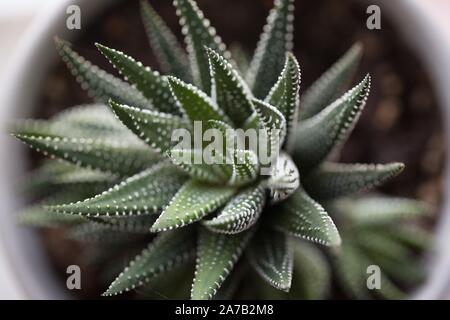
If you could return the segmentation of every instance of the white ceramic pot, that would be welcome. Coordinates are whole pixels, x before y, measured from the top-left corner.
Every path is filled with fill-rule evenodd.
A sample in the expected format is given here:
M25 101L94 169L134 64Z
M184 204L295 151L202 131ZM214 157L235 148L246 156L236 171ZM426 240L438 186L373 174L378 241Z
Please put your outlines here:
M0 277L0 298L23 299L63 299L69 297L66 291L51 270L43 250L41 242L34 230L17 226L15 213L21 204L21 200L10 184L23 175L25 164L23 149L17 142L2 134L0 140L0 267L3 273ZM82 11L82 25L112 2L107 0L90 1L86 0L63 0L49 7L34 21L9 67L0 99L0 119L10 119L27 116L34 107L38 91L51 63L56 57L52 37L57 34L66 39L74 37L78 31L68 31L65 25L66 9L69 4L78 4ZM411 0L377 0L370 3L379 3L384 13L389 14L424 62L433 80L447 129L450 124L450 91L446 87L450 81L450 46L425 7L427 1ZM428 282L414 294L412 298L430 299L443 298L449 288L450 268L450 214L448 202L450 198L450 177L446 177L447 185L445 192L445 202L436 233L434 244L434 254L429 257L429 270L430 276Z

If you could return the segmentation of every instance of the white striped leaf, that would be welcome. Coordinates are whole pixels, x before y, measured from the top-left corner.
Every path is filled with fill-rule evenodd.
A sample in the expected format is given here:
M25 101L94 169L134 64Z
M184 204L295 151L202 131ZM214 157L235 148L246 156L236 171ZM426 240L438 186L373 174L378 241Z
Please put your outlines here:
M322 163L330 154L334 150L342 144L347 139L358 119L365 105L370 89L370 76L368 75L362 82L355 87L315 116L301 123L297 128L295 135L296 146L293 150L293 158L302 173L307 172Z
M217 36L216 31L211 25L209 20L205 18L203 13L198 7L197 3L192 0L174 0L174 4L177 9L177 13L180 18L180 23L185 39L190 60L190 64L195 83L201 89L209 95L211 91L211 78L205 46L217 51L229 58L229 54L226 50L226 47L219 36Z
M294 55L290 53L288 53L283 71L281 73L277 82L271 90L265 100L267 102L278 109L284 117L286 121L286 140L284 143L285 147L289 150L294 142L292 133L297 124L297 120L299 103L299 93L301 78L301 74L299 65Z
M306 177L304 184L306 189L310 195L316 199L327 199L340 197L350 195L359 192L366 191L381 185L401 173L404 167L403 163L377 164L349 164L327 163Z
M82 87L83 89L87 90L90 95L100 101L106 103L110 98L121 103L127 104L142 108L151 108L151 104L149 102L139 91L128 84L94 65L82 57L77 53L71 49L70 44L57 38L55 40L57 49L63 60Z
M112 217L124 215L135 215L156 213L166 206L186 180L188 178L172 165L163 163L135 175L106 191L92 198L73 203L53 206L51 207L55 212L74 214L97 217Z
M113 101L110 101L110 105L113 111L122 122L126 126L133 132L143 141L154 149L163 154L173 146L178 141L172 141L172 136L175 130L190 130L190 124L182 118L169 114L149 110L141 109L119 104Z
M159 74L159 72L151 70L149 67L145 67L142 63L137 61L131 57L119 51L107 47L97 43L96 46L100 51L109 61L124 77L131 84L144 95L144 96L151 104L153 109L161 112L179 115L180 111L172 95L169 87L164 77Z
M160 161L160 156L144 144L139 142L126 140L120 141L101 139L60 137L56 137L41 135L14 134L14 136L37 151L53 158L58 158L85 168L90 169L99 170L108 173L124 176L128 176L139 172Z
M154 224L151 229L152 232L159 232L181 227L196 222L223 205L232 197L237 190L231 187L205 184L194 180L190 180L184 184L182 188L175 195Z
M292 280L293 264L293 248L286 234L279 232L270 231L265 229L261 229L252 240L246 253L249 259L250 263L262 278L277 289L288 292L290 289Z
M210 220L203 220L203 224L209 229L214 232L229 234L233 234L242 232L252 227L258 221L266 202L266 196L264 188L260 185L255 187L250 187L242 191L230 200L224 208L219 212L217 216Z
M270 90L277 80L277 76L281 73L286 52L291 51L293 47L293 32L294 10L294 0L275 0L275 5L267 19L267 23L261 36L249 69L247 80L251 87L255 97L262 99L266 97Z
M207 52L211 69L212 87L212 91L211 95L218 105L229 117L233 122L235 126L239 128L253 112L253 109L251 100L253 96L244 80L241 77L235 69L225 58L215 51L207 47Z
M362 56L362 46L360 43L356 43L328 70L305 92L301 99L302 106L301 110L300 117L303 120L310 118L321 111L336 99L344 93L351 81L355 73Z
M199 235L195 276L191 291L191 299L196 300L202 300L211 299L217 292L231 271L243 252L253 232L250 230L233 235L227 235L212 232L205 228L201 228Z
M304 190L298 189L291 197L282 203L278 212L272 214L273 227L292 235L309 241L327 246L339 246L341 243L341 239L334 223L330 217L321 205L310 198Z
M152 281L155 276L169 271L175 267L184 263L195 256L195 232L190 228L180 230L176 230L164 233L160 235L129 264L125 269L111 284L108 289L103 295L108 296L116 295L143 285Z
M141 14L143 23L152 49L155 54L162 69L165 73L173 75L185 81L190 82L191 78L187 57L183 49L179 44L176 37L150 4L149 4L147 0L141 0Z
M282 153L278 158L276 163L273 168L272 174L267 181L267 187L270 191L270 197L272 203L276 203L282 201L286 199L296 191L300 185L300 176L297 168L290 157L286 153Z

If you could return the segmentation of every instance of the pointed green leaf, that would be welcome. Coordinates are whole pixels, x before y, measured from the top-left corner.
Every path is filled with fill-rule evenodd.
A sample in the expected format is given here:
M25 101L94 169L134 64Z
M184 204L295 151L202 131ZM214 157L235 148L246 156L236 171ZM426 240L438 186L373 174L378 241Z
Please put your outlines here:
M366 76L364 80L354 88L348 92L342 97L313 117L301 123L295 133L295 147L293 151L293 158L299 168L300 172L306 172L319 165L334 150L347 139L359 117L365 105L370 89L370 76Z
M176 98L187 116L191 122L200 121L203 126L207 126L209 120L213 120L222 121L231 125L231 122L227 116L220 110L216 103L203 92L194 86L183 82L175 77L167 77L173 94Z
M152 71L149 67L145 67L142 63L137 61L121 52L107 47L100 44L95 44L100 51L110 62L125 78L129 82L134 85L136 89L140 91L151 104L153 109L162 112L172 114L179 115L180 111L165 79L156 71Z
M282 153L278 158L271 175L267 181L267 187L270 191L270 197L272 203L276 203L282 201L286 199L296 191L300 185L300 176L297 168L290 157L286 153Z
M62 227L69 227L84 223L87 221L83 218L78 216L56 213L43 206L39 204L28 208L19 213L19 223L25 225L42 228L43 227L49 228Z
M233 269L231 273L227 277L219 289L217 293L213 296L213 300L230 300L234 298L238 294L242 284L244 276L246 276L246 272L248 271L248 266L244 263L240 264L238 263Z
M218 234L210 231L205 228L201 228L199 236L197 254L197 259L195 276L191 292L191 299L200 300L211 299L217 292L237 261L240 257L252 234L252 230L233 235Z
M143 285L150 282L153 277L168 271L177 266L191 259L195 254L195 234L191 228L181 229L163 233L160 235L129 264L125 269L114 281L103 295L106 296L116 295Z
M286 120L280 112L274 107L267 103L260 100L254 99L253 101L253 105L258 118L259 124L261 126L258 137L258 147L259 149L258 154L265 154L270 158L269 165L273 163L278 155L286 136Z
M425 275L418 262L414 260L414 253L411 251L401 243L389 237L386 237L383 233L371 231L365 231L359 233L357 236L358 245L362 248L374 263L380 266L384 273L399 283L405 284L410 286L419 284L425 279Z
M300 118L303 120L307 119L317 114L330 104L347 90L349 84L356 71L362 55L362 44L357 43L345 53L345 55L338 61L315 82L305 93L301 100L302 105L301 109Z
M261 277L274 287L280 290L288 292L291 286L293 267L293 248L288 238L288 236L280 232L277 232L265 230L260 230L256 236L253 239L247 252L247 255L251 264Z
M113 101L110 101L110 105L113 111L122 122L126 126L133 132L143 141L159 152L163 153L171 148L178 141L172 141L172 137L175 130L186 130L190 129L190 124L182 118L168 114L149 110L141 109L119 104Z
M219 186L211 185L192 180L186 183L176 194L151 228L151 232L159 232L181 227L199 220L226 203L233 195L236 191L234 188L226 186Z
M212 86L212 91L211 95L215 100L219 107L228 115L235 125L235 126L239 128L253 112L252 101L251 103L252 95L246 83L231 64L222 56L215 51L209 48L206 48L211 68Z
M419 252L423 251L429 248L432 243L432 239L433 237L430 231L426 230L422 227L414 225L391 225L387 226L382 224L380 226L385 235Z
M86 105L80 105L61 112L51 119L54 123L59 123L67 129L68 126L82 130L82 135L79 137L86 137L86 130L93 133L93 134L105 136L112 135L130 136L129 132L113 114L107 105L103 104L90 104Z
M133 215L148 214L157 212L169 203L172 198L187 179L178 169L169 164L163 163L135 175L106 191L92 198L77 202L68 204L53 206L52 209L57 212L75 214L86 216L103 217L126 215Z
M327 246L339 246L341 243L341 239L334 223L322 206L309 197L303 189L298 189L289 199L282 203L280 210L272 215L273 226L277 229L288 233L292 235L309 241Z
M127 176L143 170L160 160L160 156L141 143L137 144L133 141L109 141L101 139L70 138L66 137L38 136L22 134L14 134L14 136L33 148L45 155L49 155L75 164L88 169L97 169L109 173Z
M338 253L334 255L332 260L334 269L335 269L337 281L339 285L350 298L363 299L369 299L370 297L367 287L367 268L372 264L355 246L347 242L345 240Z
M371 292L383 298L392 299L400 299L404 298L404 293L399 290L383 272L380 274L381 280L380 289L369 292L367 285L367 271L369 266L377 264L367 257L364 252L347 241L346 241L342 247L340 252L334 257L333 261L336 271L338 283L351 298L362 299L367 299L371 298Z
M165 73L173 75L185 81L190 82L191 78L187 57L184 51L179 44L175 36L163 20L157 13L147 0L141 0L141 14L143 23L152 49L155 54L162 69Z
M211 92L211 78L207 55L204 46L208 47L219 52L229 58L229 54L226 50L226 46L222 42L221 38L216 35L216 30L210 25L210 21L204 18L204 14L198 7L197 3L192 0L175 0L174 4L177 9L177 13L180 18L180 24L182 27L182 31L185 36L185 40L189 56L192 73L195 82L202 90L208 94Z
M106 139L112 136L122 139L138 141L117 119L111 111L104 105L86 105L84 106L78 106L67 110L48 120L18 120L13 122L9 127L9 131L14 134L22 134L38 136L64 137L79 138L86 138L97 139L102 138Z
M110 227L106 224L103 224L95 222L89 222L84 224L77 226L69 230L66 236L69 238L69 239L91 244L96 243L116 245L123 243L129 243L141 240L145 238L145 233L141 232L136 232L128 231L127 228L122 225L124 229L122 230L117 227L115 230ZM150 223L146 225L149 227Z
M214 232L229 234L239 233L248 229L254 225L258 220L265 205L266 194L264 189L261 185L254 187L250 187L242 191L229 201L225 207L221 210L217 216L210 220L204 220L203 223L207 228Z
M383 184L387 181L396 176L403 170L404 164L400 163L380 164L349 164L327 163L306 177L304 181L305 188L312 197L316 199L327 199L340 197L363 191L369 190Z
M214 158L207 162L204 156L204 152L200 150L173 149L167 152L173 163L185 171L193 178L200 181L204 181L208 183L226 183L231 175L231 165L227 164L225 158L220 154L215 155Z
M351 222L360 225L385 225L399 221L417 218L429 215L431 209L429 205L420 201L410 199L402 198L376 197L366 197L368 198L353 199L349 200L345 199L339 201L334 204L335 207L340 214L344 214Z
M288 295L292 299L303 299L311 300L324 299L329 292L331 285L331 272L328 261L323 253L316 246L304 241L293 240L294 254L294 270L291 288Z
M294 55L288 52L284 68L277 82L270 92L265 101L279 110L286 120L287 139L285 144L289 149L292 145L293 141L292 132L297 125L297 121L299 102L299 93L301 77L300 67Z
M255 96L260 99L265 98L276 81L283 68L283 64L286 52L292 50L293 46L293 32L294 10L294 0L276 0L275 5L267 19L267 23L262 34L253 58L251 64L247 79Z
M70 48L70 44L57 38L55 41L59 53L71 72L76 78L81 85L83 89L87 90L90 95L105 103L110 99L113 99L118 102L131 105L142 108L151 108L151 105L140 92L131 86L94 65L82 57Z
M257 155L253 152L249 150L244 150L236 149L232 151L232 174L228 183L229 185L236 186L242 186L250 183L251 182L255 181L259 173L259 165Z
M48 195L53 195L62 189L74 192L78 189L83 190L82 195L91 192L95 194L104 190L113 184L118 177L114 175L94 170L85 169L69 163L55 160L47 160L43 165L27 175L23 182L21 182L23 192L38 198Z

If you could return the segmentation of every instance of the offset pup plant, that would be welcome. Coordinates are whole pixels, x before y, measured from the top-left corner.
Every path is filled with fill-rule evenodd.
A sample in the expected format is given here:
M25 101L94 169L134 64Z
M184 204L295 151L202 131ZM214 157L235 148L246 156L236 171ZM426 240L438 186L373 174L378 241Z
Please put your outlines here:
M75 107L49 120L17 121L11 133L26 144L52 158L30 176L25 190L40 201L20 216L23 223L40 227L63 227L70 238L90 243L86 255L93 264L108 261L102 277L117 276L103 295L110 296L134 289L148 297L159 291L169 298L188 298L197 299L249 298L316 299L330 297L333 276L340 292L351 298L402 298L406 289L416 286L424 277L416 257L427 247L428 234L412 222L429 213L429 208L419 201L374 195L354 196L380 185L399 174L404 168L402 163L379 164L341 164L332 161L358 120L368 98L371 78L367 76L352 89L346 92L361 57L362 45L356 44L300 97L300 66L292 53L294 0L276 0L250 65L236 63L222 41L193 0L174 0L186 41L187 55L165 23L145 0L141 5L143 22L164 76L119 51L97 44L99 50L125 78L125 82L93 65L75 52L67 42L56 39L57 49L77 80L95 98L96 104ZM261 175L263 167L256 151L249 147L227 149L215 155L224 162L209 164L177 161L179 155L190 157L204 149L181 149L176 147L171 134L180 128L191 132L197 120L206 128L217 129L224 138L228 138L233 129L262 129L268 132L269 151L275 163L269 175ZM367 267L375 264L382 269L380 289L370 291L367 286ZM118 261L144 241L150 244L121 271L117 269Z

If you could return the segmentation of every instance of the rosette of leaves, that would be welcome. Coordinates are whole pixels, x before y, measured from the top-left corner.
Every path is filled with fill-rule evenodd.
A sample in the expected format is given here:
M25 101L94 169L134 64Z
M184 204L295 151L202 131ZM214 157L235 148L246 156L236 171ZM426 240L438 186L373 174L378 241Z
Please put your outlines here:
M193 0L174 0L184 36L187 51L178 43L175 36L151 6L145 0L141 5L143 21L156 57L160 61L161 73L150 68L123 53L100 44L95 45L126 81L107 73L75 52L67 42L56 39L57 50L77 80L94 98L95 104L76 107L49 120L18 121L12 128L13 135L35 149L53 158L28 179L27 191L40 196L43 200L20 216L23 222L38 226L64 226L69 237L94 243L91 260L98 261L123 253L136 241L148 241L148 246L128 263L103 294L109 296L136 289L141 293L163 288L168 296L203 299L235 297L235 289L245 287L242 292L255 289L247 280L256 276L267 288L249 297L260 297L261 292L285 298L324 298L329 292L332 266L338 266L340 277L353 293L365 283L350 271L353 261L375 261L386 267L386 272L395 280L415 280L415 270L411 270L411 279L399 271L405 262L395 253L407 251L407 240L385 236L390 228L396 228L396 219L415 212L417 217L426 212L422 204L407 199L401 204L381 197L376 205L348 197L378 186L402 172L403 164L339 164L330 160L350 134L364 108L370 87L370 76L366 77L352 89L348 89L361 55L361 45L355 45L299 99L301 77L299 64L292 52L294 0L276 0L250 65L238 67L213 27ZM234 129L260 129L267 132L269 150L274 164L269 175L261 175L263 166L256 150L246 147L227 149L214 155L221 160L210 164L178 160L180 155L189 159L204 151L205 146L181 149L176 147L171 135L176 130L192 133L197 120L206 128L214 128L226 139ZM343 199L349 209L335 209L335 202ZM366 223L371 225L375 225L366 235ZM184 272L195 265L192 275ZM357 247L363 257L350 250ZM417 241L407 232L404 237ZM393 251L377 252L385 247ZM118 269L111 266L108 275Z

